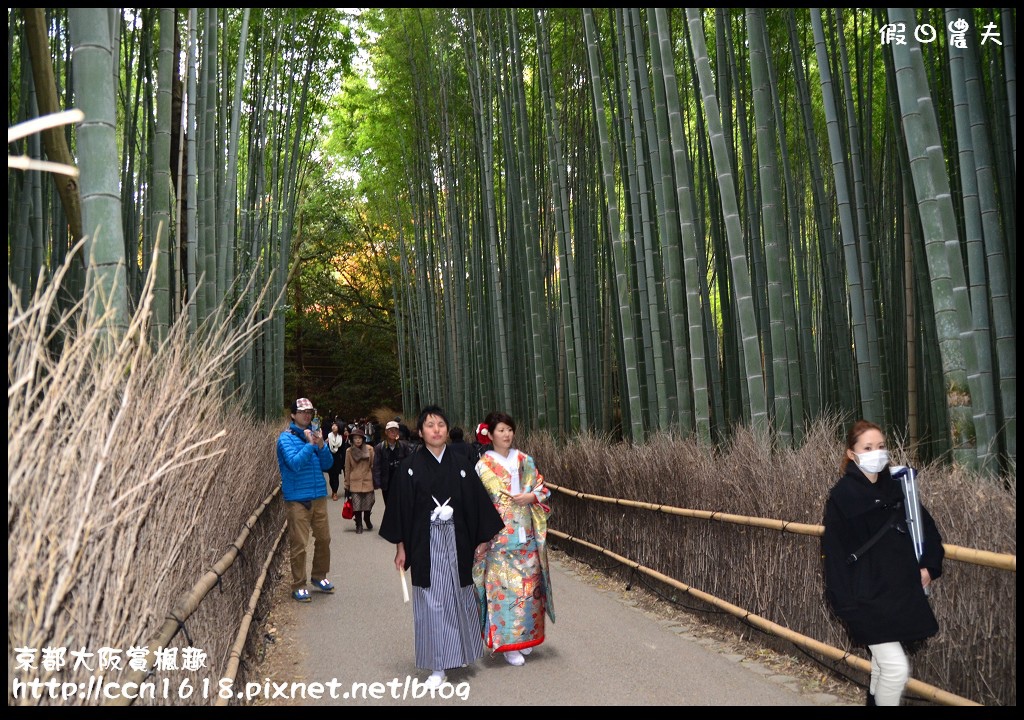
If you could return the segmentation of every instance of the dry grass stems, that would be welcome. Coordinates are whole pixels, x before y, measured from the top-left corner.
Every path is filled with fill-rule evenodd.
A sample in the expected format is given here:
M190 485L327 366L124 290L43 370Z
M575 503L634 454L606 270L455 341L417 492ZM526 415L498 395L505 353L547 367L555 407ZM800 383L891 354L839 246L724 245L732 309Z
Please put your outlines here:
M8 670L10 692L14 679L86 683L92 675L113 683L128 676L128 649L146 645L176 603L225 552L251 514L279 481L274 450L278 428L251 420L238 397L224 397L238 359L261 329L252 317L231 317L231 308L223 309L225 319L189 338L183 321L173 327L166 341L155 349L148 342L148 301L136 312L127 335L115 349L105 342L102 320L87 321L87 300L59 315L57 300L61 277L41 287L23 310L17 297L8 312ZM241 618L266 555L284 521L281 504L277 501L260 517L239 557L170 644L179 649L174 669L158 669L146 679L156 684L155 698L140 698L136 704L211 704ZM96 705L103 700L78 696L50 698L9 697L9 704ZM199 647L207 656L204 669L186 672L181 647ZM111 647L121 654L122 671L99 670L99 649ZM43 648L66 648L64 667L44 667ZM210 679L211 699L201 698L202 680ZM93 653L79 666L71 651ZM19 668L18 656L31 657L32 668ZM195 689L189 698L179 688L185 680ZM170 693L162 694L163 680L169 680Z
M606 438L583 436L561 445L544 432L531 434L522 445L550 482L583 492L664 505L820 525L827 494L837 478L843 443L843 424L833 418L814 425L800 449L775 451L744 428L737 430L727 448L710 449L693 440L661 435L640 446L613 444ZM598 545L800 633L841 648L849 648L847 636L824 602L819 538L587 501L558 492L552 496L552 527ZM933 585L932 604L940 623L941 632L912 657L912 677L966 698L989 705L1016 705L1016 578L1014 573L947 559L944 576ZM936 520L946 543L1002 553L1016 553L1016 477L993 479L972 475L962 469L934 465L921 468L919 482L924 502ZM774 650L795 653L788 643L747 628L746 636ZM708 606L669 587L658 591L699 613L708 612ZM609 559L569 542L559 548L607 568ZM646 576L621 567L611 570L624 582L640 582ZM735 628L736 618L712 612L707 618ZM906 464L905 454L897 447L893 458ZM851 647L850 651L867 658L866 649ZM854 675L848 666L841 665L842 674Z
M52 128L74 123L81 122L85 117L84 112L78 109L72 109L25 121L9 128L8 133L8 144L33 134ZM14 156L8 155L8 169L31 170L60 174L76 178L79 177L79 169L73 166L31 158L26 155Z

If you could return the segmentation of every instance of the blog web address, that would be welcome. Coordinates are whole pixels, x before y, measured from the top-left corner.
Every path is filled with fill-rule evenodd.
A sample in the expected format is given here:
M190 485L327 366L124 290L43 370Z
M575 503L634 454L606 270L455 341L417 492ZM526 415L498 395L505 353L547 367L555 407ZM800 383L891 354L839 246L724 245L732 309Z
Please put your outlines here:
M70 700L75 699L99 702L121 698L132 699L168 699L187 700L197 696L203 699L241 700L245 701L282 699L287 700L320 700L324 699L359 700L412 700L428 698L469 700L470 686L466 681L455 684L446 681L439 685L432 685L408 675L386 681L345 683L335 678L320 682L276 682L266 678L261 682L250 681L237 686L230 678L222 678L215 684L208 678L195 682L187 678L177 681L167 678L135 683L108 681L101 677L92 677L88 683L36 679L24 680L15 678L11 689L14 700L44 698Z

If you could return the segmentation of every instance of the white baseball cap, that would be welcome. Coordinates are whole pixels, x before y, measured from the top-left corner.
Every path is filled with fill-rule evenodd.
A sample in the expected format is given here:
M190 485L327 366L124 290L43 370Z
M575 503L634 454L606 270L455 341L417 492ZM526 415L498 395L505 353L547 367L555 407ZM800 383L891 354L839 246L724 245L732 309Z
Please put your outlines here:
M292 412L295 413L307 410L315 410L313 403L308 398L297 398L292 406Z
M400 429L399 423L396 421L389 421L386 425L385 430L396 429Z

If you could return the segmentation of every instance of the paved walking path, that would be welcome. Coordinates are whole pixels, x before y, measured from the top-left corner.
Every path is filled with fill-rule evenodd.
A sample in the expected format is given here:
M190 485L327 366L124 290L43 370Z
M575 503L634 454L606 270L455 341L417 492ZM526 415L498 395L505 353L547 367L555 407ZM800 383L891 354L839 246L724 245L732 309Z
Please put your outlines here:
M384 506L379 496L373 513L374 531L356 534L353 521L341 519L341 501L329 502L332 538L331 578L338 589L332 596L314 592L312 604L297 604L280 587L275 594L278 604L270 616L277 638L261 680L336 683L335 695L316 700L292 696L258 702L264 705L320 704L325 705L502 705L512 701L551 705L841 705L847 702L736 653L713 640L697 636L686 625L631 606L621 590L603 590L581 577L561 552L551 552L551 567L557 622L547 626L547 639L520 668L508 665L500 655L486 655L468 668L448 671L448 698L411 698L415 685L430 673L414 667L412 604L403 602L400 578L393 565L394 546L376 534ZM369 696L376 682L379 700Z

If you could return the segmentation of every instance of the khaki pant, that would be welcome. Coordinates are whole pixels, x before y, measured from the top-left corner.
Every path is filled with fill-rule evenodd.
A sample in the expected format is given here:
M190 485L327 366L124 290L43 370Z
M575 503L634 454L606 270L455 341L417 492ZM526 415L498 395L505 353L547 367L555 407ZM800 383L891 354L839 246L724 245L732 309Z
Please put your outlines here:
M330 544L331 540L326 496L311 501L311 509L307 510L301 502L293 501L286 501L287 519L293 592L306 586L308 576L314 584L325 578L330 568ZM311 533L314 545L311 576L306 575L307 551Z

